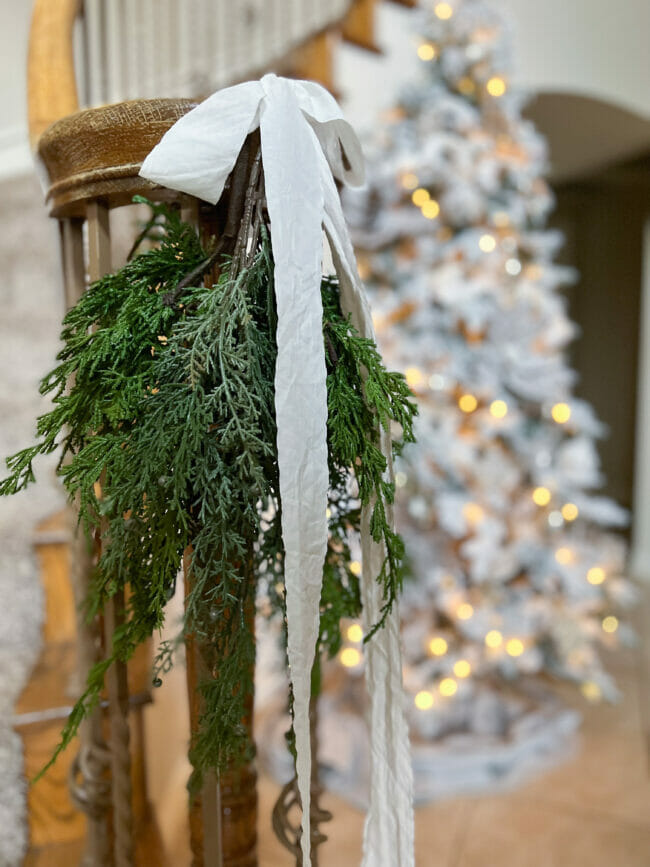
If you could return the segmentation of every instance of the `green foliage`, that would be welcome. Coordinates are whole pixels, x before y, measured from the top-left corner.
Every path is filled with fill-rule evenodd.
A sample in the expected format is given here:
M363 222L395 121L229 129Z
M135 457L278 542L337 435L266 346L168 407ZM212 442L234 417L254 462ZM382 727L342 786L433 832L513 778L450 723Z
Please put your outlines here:
M371 534L375 542L383 543L386 554L379 577L384 593L382 616L366 637L366 642L382 626L402 587L404 548L401 537L391 529L387 509L394 501L394 484L386 478L386 459L380 450L378 423L390 435L392 423L399 428L399 436L392 439L393 455L398 454L405 442L414 442L413 419L417 409L403 374L387 371L373 341L359 335L348 320L341 315L337 283L333 280L323 280L324 328L328 362L328 436L331 488L342 497L342 483L351 470L356 478L358 497L362 506L373 504L370 521ZM359 531L359 511L348 512L348 520L354 530ZM338 527L335 523L330 529L336 539Z
M183 631L200 647L205 675L200 684L204 712L190 750L197 785L204 770L247 757L242 722L251 693L255 649L252 628L257 576L265 575L276 611L283 612L282 575L283 565L273 388L276 353L272 257L266 231L246 268L236 273L226 258L215 286L188 287L179 298L173 290L208 257L192 228L165 206L155 206L141 239L159 230L160 244L93 284L64 319L59 364L42 382L41 392L53 394L53 410L38 419L38 443L8 459L10 476L0 483L0 494L13 494L35 479L31 464L37 454L61 449L59 472L70 497L79 504L81 526L90 534L102 528L102 552L93 573L87 602L89 618L97 614L117 590L129 585L128 617L115 634L109 656L90 671L85 691L67 721L57 753L69 743L83 718L98 702L106 670L115 659L129 660L137 646L159 629L184 556L188 557L190 584ZM327 278L322 285L327 372L330 497L329 544L324 568L319 649L333 656L341 646L339 619L360 614L359 578L350 571L350 536L359 530L360 504L373 503L371 532L387 551L381 575L386 616L401 586L402 544L386 518L395 491L385 477L386 462L379 448L378 422L387 432L393 422L401 431L394 448L411 439L415 407L403 376L385 371L373 342L360 337L340 311L337 282ZM154 668L154 685L170 669L174 643L162 643Z

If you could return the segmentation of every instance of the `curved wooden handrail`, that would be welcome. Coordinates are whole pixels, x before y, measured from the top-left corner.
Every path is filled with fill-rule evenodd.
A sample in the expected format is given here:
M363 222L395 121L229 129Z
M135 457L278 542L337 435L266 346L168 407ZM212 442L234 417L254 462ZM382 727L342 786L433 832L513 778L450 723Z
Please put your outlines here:
M30 33L27 70L28 90L28 122L30 143L33 149L42 133L53 122L79 110L79 102L74 65L73 42L73 26L81 7L81 0L35 0L33 9Z

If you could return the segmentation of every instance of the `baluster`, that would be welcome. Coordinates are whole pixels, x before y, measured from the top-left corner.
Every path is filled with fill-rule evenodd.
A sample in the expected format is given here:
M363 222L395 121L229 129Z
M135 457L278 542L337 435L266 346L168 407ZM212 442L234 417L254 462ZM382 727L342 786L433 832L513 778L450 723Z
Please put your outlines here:
M108 777L109 753L103 734L103 720L101 707L97 706L82 724L79 733L79 751L71 766L69 780L71 797L77 808L86 814L88 823L85 849L81 863L82 867L104 867L110 863L110 840L108 830L108 809L110 802L110 783ZM89 670L98 661L101 649L101 639L97 621L90 624L86 622L83 607L87 592L89 575L92 568L92 553L84 533L76 527L76 513L70 509L69 520L73 543L70 554L70 569L77 616L77 664L79 687L83 688ZM85 289L86 280L83 245L83 221L79 219L66 219L60 225L62 266L66 307L70 308L78 301Z
M103 93L104 89L103 85L105 70L103 63L103 53L100 0L84 0L84 29L86 69L85 73L87 96L87 106L100 106L104 101Z
M109 669L106 676L109 703L112 804L113 808L114 856L115 867L130 867L133 863L133 824L130 740L128 714L129 707L126 663L118 660ZM89 260L89 278L92 283L110 271L110 235L108 206L101 202L91 201L87 208ZM107 601L104 607L104 624L105 652L110 653L114 632L125 620L125 598L123 589L118 589ZM106 532L106 523L102 521L100 527L102 533Z
M327 841L327 836L320 830L320 825L332 820L332 814L320 806L320 799L324 790L320 782L318 760L318 698L313 696L310 702L309 714L310 730L310 744L312 759L310 786L310 829L311 833L310 852L312 867L318 867L319 855L318 847ZM277 838L295 857L297 867L301 867L302 861L300 808L301 802L296 775L283 787L274 806L272 817L273 828ZM292 823L291 816L294 812L298 815L296 821Z

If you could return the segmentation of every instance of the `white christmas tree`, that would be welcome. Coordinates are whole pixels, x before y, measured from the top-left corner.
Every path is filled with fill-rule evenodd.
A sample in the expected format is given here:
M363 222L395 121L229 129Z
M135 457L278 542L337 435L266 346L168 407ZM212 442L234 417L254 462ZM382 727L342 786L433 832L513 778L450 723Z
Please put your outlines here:
M553 262L563 239L545 225L554 200L545 179L547 156L544 140L521 114L525 99L511 80L510 33L501 16L481 0L450 0L417 12L423 77L405 91L387 123L367 149L369 181L364 191L346 197L347 214L355 230L362 274L370 287L381 349L390 365L403 371L419 400L418 444L406 451L397 474L397 507L415 578L406 588L404 611L405 678L414 740L461 732L493 735L506 732L514 694L538 674L574 680L589 701L616 697L616 687L601 665L599 649L618 645L629 633L616 614L633 593L621 574L625 551L620 538L604 528L624 526L627 513L596 492L602 483L595 441L604 431L589 405L572 394L576 378L564 353L575 334L560 287L572 279L572 271ZM353 671L361 666L361 630L353 624L339 661Z

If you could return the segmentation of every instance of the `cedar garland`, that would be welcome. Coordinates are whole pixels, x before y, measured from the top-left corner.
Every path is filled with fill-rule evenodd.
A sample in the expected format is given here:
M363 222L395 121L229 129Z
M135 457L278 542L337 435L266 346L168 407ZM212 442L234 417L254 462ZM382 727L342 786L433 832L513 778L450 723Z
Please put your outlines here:
M115 659L127 661L138 646L160 628L185 550L191 549L192 588L186 606L184 634L195 634L207 654L206 669L216 675L200 684L204 711L189 753L195 770L192 787L199 786L203 772L245 759L244 705L253 688L254 640L244 614L263 575L275 614L283 615L283 556L273 388L276 353L272 254L261 203L261 173L254 162L243 210L246 233L238 237L231 256L203 249L192 227L182 222L175 210L151 203L152 217L137 242L156 233L156 247L134 256L122 269L94 283L64 319L58 364L41 382L41 393L53 395L53 409L37 420L38 443L7 459L10 475L0 483L0 494L13 494L34 481L33 460L61 448L58 471L71 498L80 502L80 524L90 537L103 525L102 554L93 574L87 604L88 618L97 615L117 589L130 585L126 622L115 631L110 654L90 671L84 693L74 706L50 765L75 734L83 718L98 703L106 671ZM385 618L401 587L403 544L386 519L395 492L385 479L386 461L379 448L377 420L386 431L397 428L393 449L413 440L412 422L416 409L403 375L386 371L374 343L361 337L341 312L337 280L325 277L322 284L328 396L329 540L323 575L319 651L333 656L341 646L340 619L360 616L359 578L350 569L350 539L360 526L360 506L376 498L371 521L372 538L385 544L386 557L381 574ZM174 645L162 643L152 675L157 686L173 662ZM221 271L215 286L192 286L209 266L220 259Z

